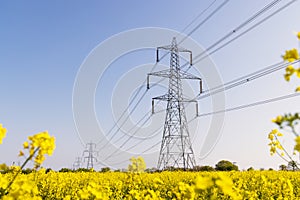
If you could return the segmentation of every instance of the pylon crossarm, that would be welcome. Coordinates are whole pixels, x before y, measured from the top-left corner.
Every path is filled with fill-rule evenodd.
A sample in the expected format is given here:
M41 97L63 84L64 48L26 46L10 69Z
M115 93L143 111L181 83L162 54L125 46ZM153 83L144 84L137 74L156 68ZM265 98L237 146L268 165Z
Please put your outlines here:
M184 72L180 71L179 74L180 74L180 78L183 79L190 79L201 80L201 78L194 75L190 73L186 72Z
M195 109L196 113L196 117L200 116L199 115L199 111L198 102L197 100L192 100L184 98L182 101L182 102L195 103L195 107L196 105Z
M166 94L164 95L152 98L152 114L155 114L155 108L154 110L155 105L153 104L155 104L155 100L164 101L168 101L169 99L168 94Z
M149 75L162 77L169 78L170 77L170 73L169 68L168 70L164 70L156 72L148 73L148 77Z
M169 101L170 100L169 95L170 94L165 94L160 96L159 96L152 98L152 99L164 101Z
M157 47L156 52L156 62L157 62L161 61L159 59L159 49L161 49L169 51L174 51L172 50L176 49L176 52L185 52L190 54L190 65L192 65L192 51L189 50L181 47L177 46L176 40L177 39L173 38L172 45L168 45L159 47Z
M168 70L163 70L161 71L149 73L147 75L147 89L150 89L150 76L157 76L167 78L171 77L170 76L170 71Z
M199 80L199 93L202 94L203 92L203 86L202 79L200 77L194 76L194 75L187 72L181 72L180 70L179 74L180 72L180 78L183 79Z

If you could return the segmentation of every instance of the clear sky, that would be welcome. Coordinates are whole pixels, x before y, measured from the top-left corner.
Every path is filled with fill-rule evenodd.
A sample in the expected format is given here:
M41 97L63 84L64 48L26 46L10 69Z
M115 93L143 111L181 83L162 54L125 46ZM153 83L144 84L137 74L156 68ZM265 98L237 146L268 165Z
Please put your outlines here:
M80 139L73 119L72 102L72 95L76 77L85 58L100 44L116 34L136 28L154 27L171 29L180 32L202 11L213 1L136 1L95 1L7 1L0 1L0 67L1 71L0 86L1 95L0 106L0 122L8 129L7 136L0 147L0 162L11 163L21 161L17 156L27 136L45 130L56 137L56 149L54 155L46 160L44 166L59 169L63 167L71 168L76 156L81 156L85 147ZM277 115L289 112L296 112L300 110L299 97L295 98L269 104L226 113L221 136L212 152L206 158L200 158L201 145L209 127L211 118L203 117L198 119L199 127L193 137L193 146L198 165L214 165L220 160L225 159L236 162L239 167L246 169L251 166L255 168L276 168L285 162L279 158L269 156L267 133L275 127L270 120ZM287 49L300 46L293 32L300 31L300 1L296 2L218 52L210 56L224 83L281 61L280 55ZM119 81L135 89L141 86L134 81L126 81L126 74L140 65L156 62L154 48L125 55L113 63L99 83L95 95L95 107L98 120L104 120L104 135L114 124L106 107L111 107L120 111L113 99L124 99L125 104L129 102L134 91L129 91L129 97L115 96L111 100L105 96L111 94ZM271 1L267 0L241 1L237 0L231 0L208 21L190 36L203 48L208 47L242 23ZM299 81L293 79L289 84L283 80L284 69L249 83L226 91L226 108L233 107L292 93ZM164 88L160 87L157 91L146 95L138 109L132 115L133 124L149 111L152 97L164 93ZM162 135L156 135L152 139L146 140L136 147L135 153L141 152L159 141ZM159 147L157 145L152 154L146 157L146 164L150 167L156 166ZM199 100L200 113L211 112L210 99ZM198 19L183 33L186 34L214 9L210 9L205 15ZM143 81L146 77L147 70L136 71L136 79ZM126 168L129 162L122 162L114 166L112 161L109 167ZM158 126L163 125L163 120L155 119L155 114L151 121ZM100 161L107 157L107 152L100 151L98 157ZM284 142L287 146L293 136L287 134ZM130 157L115 156L115 161L123 161ZM280 3L270 11L274 11L285 4L287 0ZM224 1L216 0L214 8ZM115 139L123 136L118 131ZM170 39L160 45L170 44ZM98 164L95 168L102 168L103 164ZM189 111L188 119L194 114ZM122 48L122 43L115 46ZM128 142L128 147L135 143ZM118 143L122 145L122 137ZM259 22L260 18L251 23ZM102 149L101 145L96 148Z

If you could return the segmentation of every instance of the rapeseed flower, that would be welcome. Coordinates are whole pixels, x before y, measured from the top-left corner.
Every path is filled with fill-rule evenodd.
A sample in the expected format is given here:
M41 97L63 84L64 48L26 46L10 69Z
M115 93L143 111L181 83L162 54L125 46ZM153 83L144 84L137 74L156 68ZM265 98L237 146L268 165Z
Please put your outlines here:
M283 116L280 115L278 116L274 119L272 119L272 122L277 124L280 125L283 121L284 120ZM276 131L278 130L274 130L272 131Z
M50 156L52 155L55 148L55 139L54 137L49 135L47 131L44 131L28 137L28 140L30 141L25 141L23 144L23 148L26 149L28 149L29 153L29 158L30 160L34 159L35 164L35 168L37 168L42 164L45 159L45 156L46 154ZM19 155L20 156L24 156L24 153L21 151Z
M286 50L285 55L282 56L283 60L288 62L292 62L299 59L299 54L297 49L294 48L290 50Z
M300 152L300 136L297 136L295 139L296 144L294 148L294 150Z
M7 129L3 127L1 123L0 126L0 144L2 144L3 137L4 138L5 138L7 130L5 130Z

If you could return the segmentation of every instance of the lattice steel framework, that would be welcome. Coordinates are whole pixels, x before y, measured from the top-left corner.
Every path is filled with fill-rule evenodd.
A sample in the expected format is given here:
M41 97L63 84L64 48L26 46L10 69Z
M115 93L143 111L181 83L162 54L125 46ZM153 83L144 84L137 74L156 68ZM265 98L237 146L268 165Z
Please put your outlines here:
M83 157L85 162L87 159L87 167L85 168L89 169L94 168L94 162L97 162L97 158L96 157L97 151L95 151L96 147L96 144L91 142L86 144L86 148L83 152Z
M154 114L154 101L156 100L167 101L166 115L160 152L158 163L158 169L164 169L172 167L177 168L189 169L195 167L195 159L189 134L187 120L185 111L184 102L196 102L196 112L198 116L198 106L197 101L183 98L182 83L182 79L194 79L200 81L200 94L202 91L202 83L201 78L181 70L179 62L180 61L179 52L186 52L190 54L190 63L192 66L192 53L191 51L177 46L176 38L173 38L171 45L160 47L157 48L157 62L159 62L159 49L170 51L170 69L151 73L148 74L147 79L147 87L149 90L149 76L155 76L164 77L169 79L168 93L164 95L152 98L152 111Z

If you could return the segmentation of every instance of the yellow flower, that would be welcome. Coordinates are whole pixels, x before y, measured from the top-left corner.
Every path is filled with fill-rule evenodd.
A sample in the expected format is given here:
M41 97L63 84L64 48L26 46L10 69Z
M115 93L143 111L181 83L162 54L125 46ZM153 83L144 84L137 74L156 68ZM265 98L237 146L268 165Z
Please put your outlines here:
M296 92L300 92L300 86L296 88Z
M0 126L0 144L2 144L3 137L4 138L5 138L7 130L5 130L7 129L3 127L1 123Z
M196 178L195 185L195 190L198 191L205 190L213 186L214 184L214 183L211 177L207 176L200 176Z
M279 136L279 137L284 135L280 132L278 132L277 136Z
M286 72L286 73L293 74L295 72L295 68L291 65L289 65L288 67L287 65Z
M300 152L300 136L297 136L295 139L296 144L294 148L294 150Z
M274 138L274 134L270 133L269 132L268 138L271 140L275 139Z
M289 65L286 69L286 74L285 72L284 77L286 81L290 81L290 77L297 71L292 65Z
M271 146L270 150L270 154L273 155L276 153L276 148L273 146Z
M274 119L272 119L272 122L277 124L281 124L283 120L283 116L280 115L278 116ZM271 132L273 132L273 134L275 134L274 131L278 131L275 129Z
M290 81L290 79L291 75L289 74L284 74L284 77L286 81Z
M217 179L215 183L216 183L216 184L223 192L223 193L233 197L236 197L236 195L234 191L233 190L233 184L232 180L228 177L222 174L219 174L219 179Z
M18 154L19 157L24 156L24 152L23 151L19 151L19 156Z
M9 168L5 163L1 163L3 164L0 164L0 171L3 170L8 170ZM1 185L1 184L0 183L0 185Z
M26 149L30 148L29 147L29 145L27 141L26 140L23 144L23 148Z
M297 36L300 41L300 32L299 33L298 31Z
M32 160L34 157L35 166L35 168L37 168L42 164L45 159L45 154L46 154L50 156L52 155L55 148L55 139L54 137L49 135L47 131L44 131L28 137L28 140L31 142L24 142L23 145L24 149L28 149L30 155ZM37 153L37 155L34 154Z
M296 74L299 79L300 77L300 67L296 70Z
M285 60L284 61L292 62L299 59L299 54L297 49L293 48L294 49L288 50L284 53L286 54L281 57Z

